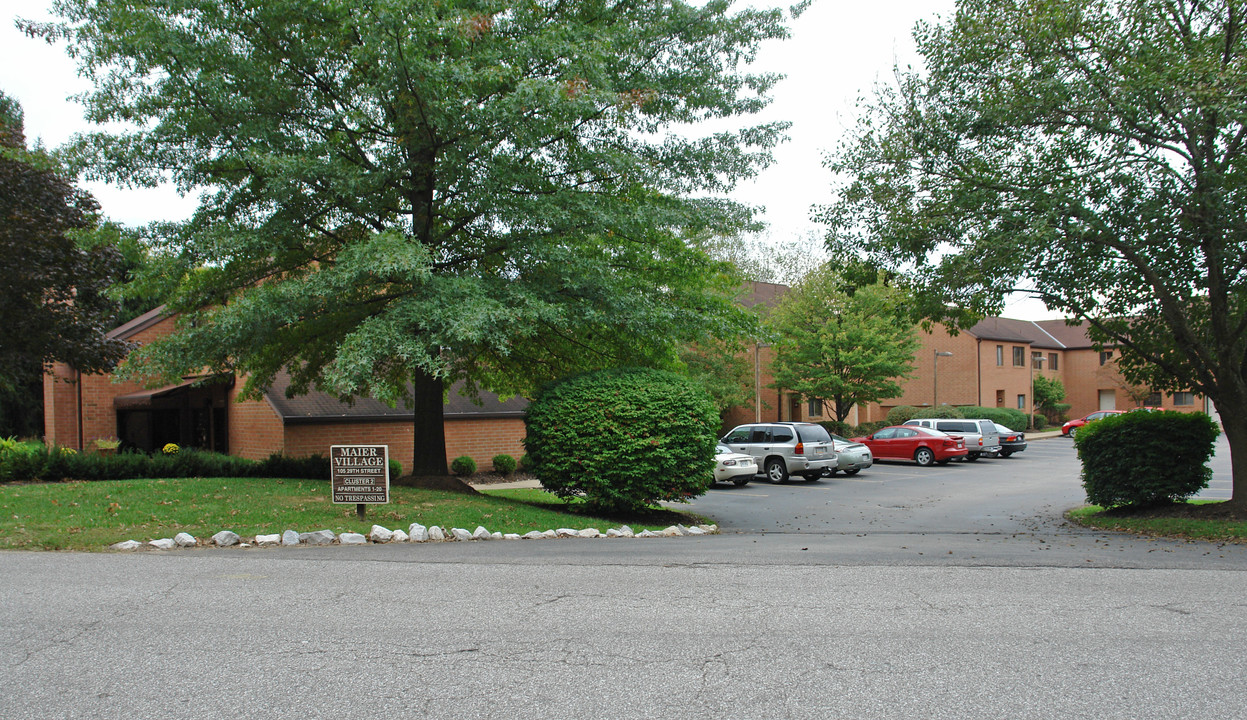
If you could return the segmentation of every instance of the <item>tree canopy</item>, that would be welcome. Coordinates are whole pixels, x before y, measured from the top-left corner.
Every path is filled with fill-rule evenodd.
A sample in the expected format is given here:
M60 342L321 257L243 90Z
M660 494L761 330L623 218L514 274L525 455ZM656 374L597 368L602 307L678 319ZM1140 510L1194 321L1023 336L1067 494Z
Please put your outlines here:
M839 268L829 263L808 276L787 293L766 319L776 357L771 365L775 386L795 391L807 399L819 399L829 403L837 421L844 421L853 406L901 395L900 382L911 374L919 343L913 322L906 309L904 294L880 282L858 286Z
M1005 293L1026 287L1049 307L1088 322L1095 340L1122 348L1121 370L1129 379L1159 390L1197 390L1215 400L1233 452L1236 507L1247 505L1247 168L1247 77L1246 8L1237 0L962 0L953 19L919 24L914 34L926 68L897 70L898 81L869 104L854 135L833 154L828 166L845 179L834 202L821 210L835 251L860 253L906 275L931 317L961 324L1000 310Z
M109 370L124 354L126 345L105 335L113 325L115 306L104 292L117 275L119 255L106 245L85 249L76 240L75 233L95 226L98 207L92 196L74 186L53 158L40 149L27 149L21 107L15 100L0 92L0 286L0 315L5 319L0 334L0 395L5 401L17 394L28 396L22 388L39 382L44 366L58 360L85 372Z
M164 243L194 266L169 304L184 315L180 331L130 357L129 373L167 378L203 366L244 375L246 392L256 396L282 368L291 372L295 393L315 386L344 398L365 395L415 405L416 472L445 472L441 414L444 389L454 380L504 393L530 392L543 382L579 370L623 364L662 365L675 361L677 340L693 341L741 326L724 269L683 240L707 232L731 233L752 223L750 210L716 196L766 164L786 125L760 124L705 133L701 123L760 111L777 76L744 72L760 41L787 36L782 11L728 9L728 3L589 0L388 0L309 3L299 0L118 0L63 0L56 5L63 23L25 25L35 35L64 40L96 86L85 98L91 120L131 122L132 129L86 136L76 148L84 166L99 176L142 185L171 180L184 190L202 189L205 198L193 219L166 235Z

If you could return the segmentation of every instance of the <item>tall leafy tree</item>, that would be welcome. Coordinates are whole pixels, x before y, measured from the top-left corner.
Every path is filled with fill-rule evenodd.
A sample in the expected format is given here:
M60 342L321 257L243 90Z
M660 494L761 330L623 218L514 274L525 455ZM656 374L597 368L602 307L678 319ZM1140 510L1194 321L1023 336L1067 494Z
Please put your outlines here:
M913 321L908 313L903 293L880 282L858 286L830 263L809 275L784 296L779 305L766 318L776 356L771 367L775 385L795 392L807 398L828 401L837 421L844 421L853 406L901 395L900 382L911 374L919 343Z
M785 126L776 123L700 134L699 123L757 112L777 77L744 71L760 41L786 36L783 12L772 10L729 11L728 3L645 0L114 0L60 0L58 25L26 24L32 34L65 40L97 87L85 99L94 121L128 120L135 129L86 137L78 149L97 174L133 183L157 183L170 176L181 188L207 190L199 212L166 240L204 270L188 275L170 305L184 314L180 332L131 356L129 372L167 377L201 367L242 373L253 397L284 367L292 373L295 393L315 386L347 399L362 394L415 406L415 472L445 472L442 408L445 387L455 379L504 393L521 392L571 371L618 364L662 365L675 359L676 342L728 331L736 324L721 268L680 239L708 232L732 232L751 223L748 210L715 197L766 163Z
M15 404L31 400L30 385L39 384L44 365L60 360L87 372L108 370L125 354L125 343L108 338L116 307L104 292L117 275L120 255L110 246L81 247L76 234L95 226L98 206L90 195L74 186L54 159L39 148L27 149L21 107L15 100L0 92L0 283L4 288L0 303L0 400L6 407L5 416L31 411Z
M965 323L973 313L999 312L1003 295L1027 280L1048 307L1087 320L1097 341L1122 348L1121 369L1130 381L1159 390L1197 390L1214 399L1231 447L1234 483L1231 511L1247 508L1247 160L1247 9L1240 0L962 0L953 19L918 25L915 35L926 69L898 71L898 85L883 89L828 165L846 178L835 202L822 211L835 249L860 253L904 273L921 294L928 316Z

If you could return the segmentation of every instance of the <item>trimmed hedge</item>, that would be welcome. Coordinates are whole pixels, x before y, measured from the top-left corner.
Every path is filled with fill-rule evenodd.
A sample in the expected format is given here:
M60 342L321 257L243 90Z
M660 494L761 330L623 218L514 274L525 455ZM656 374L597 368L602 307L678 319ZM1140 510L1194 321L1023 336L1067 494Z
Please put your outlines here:
M149 478L222 477L300 478L329 480L329 459L319 455L293 459L275 453L261 462L218 453L191 449L186 449L174 454L159 453L152 455L130 452L107 455L84 453L61 447L38 447L16 450L0 450L0 481L47 481L80 480L86 481ZM395 476L395 466L402 467L397 461L391 461L391 474Z
M931 407L921 408L913 415L911 419L960 419L967 417L959 408L949 405L941 405L937 407Z
M621 368L578 375L547 386L528 407L526 418L526 459L546 490L566 500L581 497L594 508L610 511L635 511L661 501L680 501L705 493L713 479L714 449L720 421L714 401L701 386L670 372L637 368Z
M463 455L453 459L450 466L451 471L456 475L463 476L469 476L474 475L477 471L477 466L475 461L471 456Z
M958 408L964 418L986 419L1005 426L1015 431L1023 431L1027 429L1027 417L1025 413L1019 410L1010 408L994 408L978 406L964 406ZM1035 427L1040 428L1039 421L1037 419Z
M517 468L517 463L516 459L508 454L497 454L492 459L492 464L495 472L505 476L512 474Z
M1129 412L1109 416L1080 428L1074 442L1083 465L1082 479L1089 503L1108 508L1123 506L1145 506L1185 500L1208 486L1212 472L1208 464L1214 450L1214 444L1220 431L1216 423L1205 413L1157 412Z

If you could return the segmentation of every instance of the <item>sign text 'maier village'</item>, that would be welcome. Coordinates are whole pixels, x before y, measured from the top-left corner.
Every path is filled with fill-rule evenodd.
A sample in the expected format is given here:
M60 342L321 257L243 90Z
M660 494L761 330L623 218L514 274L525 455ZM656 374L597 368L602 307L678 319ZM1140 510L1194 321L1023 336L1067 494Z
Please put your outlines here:
M332 502L343 504L388 504L389 479L388 456L388 445L335 445L330 448Z

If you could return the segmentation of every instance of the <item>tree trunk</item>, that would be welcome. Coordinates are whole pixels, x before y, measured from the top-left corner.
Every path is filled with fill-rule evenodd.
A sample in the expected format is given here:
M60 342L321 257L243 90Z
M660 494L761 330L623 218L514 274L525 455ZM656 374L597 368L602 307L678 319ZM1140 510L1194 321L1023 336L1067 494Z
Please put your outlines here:
M1245 403L1235 403L1231 401L1224 406L1219 401L1217 410L1230 447L1232 476L1231 497L1229 505L1241 511L1247 509L1247 417L1243 413Z
M413 475L448 475L448 470L444 420L444 386L442 380L422 371L417 371L413 384L414 406L414 448L412 465L408 472Z

